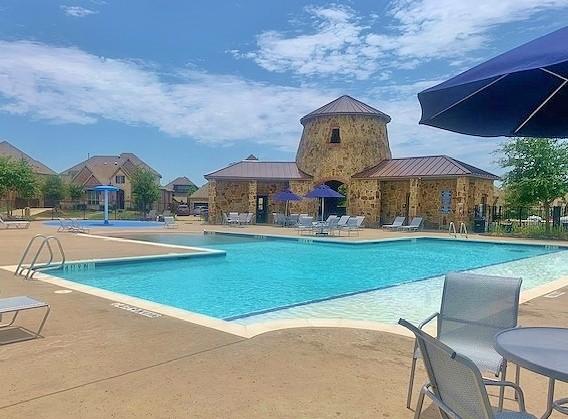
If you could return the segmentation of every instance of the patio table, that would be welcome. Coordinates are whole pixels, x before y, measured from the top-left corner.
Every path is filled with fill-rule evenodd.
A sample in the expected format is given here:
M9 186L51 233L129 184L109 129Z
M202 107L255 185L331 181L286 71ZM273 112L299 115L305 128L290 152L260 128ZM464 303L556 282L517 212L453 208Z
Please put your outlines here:
M542 418L548 418L555 410L568 416L568 397L554 401L554 388L556 379L568 383L568 329L564 328L544 327L528 327L506 330L496 335L495 342L495 348L505 359L512 362L521 367L549 378L547 401L547 409Z

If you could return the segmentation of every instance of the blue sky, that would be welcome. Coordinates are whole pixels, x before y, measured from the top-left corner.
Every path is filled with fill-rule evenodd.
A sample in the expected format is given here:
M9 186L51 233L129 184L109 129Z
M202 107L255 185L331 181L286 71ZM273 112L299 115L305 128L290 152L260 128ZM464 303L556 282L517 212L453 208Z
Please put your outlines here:
M391 115L389 134L394 157L430 154L447 154L499 173L492 152L500 141L463 136L419 125L420 110L416 93L499 53L563 26L568 18L568 0L428 0L358 1L337 3L316 1L178 1L116 0L52 1L4 0L0 2L0 138L7 140L59 172L94 154L135 153L163 174L163 183L183 174L202 185L202 175L253 153L263 160L293 160L301 132L299 117L343 94L351 95Z

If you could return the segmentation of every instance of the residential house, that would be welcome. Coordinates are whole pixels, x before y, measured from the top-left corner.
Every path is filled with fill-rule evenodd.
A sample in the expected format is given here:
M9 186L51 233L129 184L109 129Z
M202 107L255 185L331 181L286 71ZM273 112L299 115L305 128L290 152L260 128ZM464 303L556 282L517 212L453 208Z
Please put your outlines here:
M174 200L179 203L188 203L188 197L198 188L188 177L183 176L175 179L169 183L165 187L166 189L172 191Z

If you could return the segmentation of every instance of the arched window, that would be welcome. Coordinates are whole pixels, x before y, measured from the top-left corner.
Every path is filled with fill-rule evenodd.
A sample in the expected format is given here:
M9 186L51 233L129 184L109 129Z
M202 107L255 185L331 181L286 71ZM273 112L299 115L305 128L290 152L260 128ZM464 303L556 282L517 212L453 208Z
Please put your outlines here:
M337 144L341 142L340 133L340 128L336 127L334 128L332 128L331 132L330 143L332 143Z

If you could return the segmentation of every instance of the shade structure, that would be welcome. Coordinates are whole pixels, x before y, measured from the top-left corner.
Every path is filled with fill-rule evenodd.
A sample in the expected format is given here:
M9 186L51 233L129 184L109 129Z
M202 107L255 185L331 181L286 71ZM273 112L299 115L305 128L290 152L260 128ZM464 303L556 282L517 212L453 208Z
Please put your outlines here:
M419 123L447 130L465 134L487 137L504 136L568 137L568 26L507 52L460 74L438 85L422 91L417 95L422 107L422 117Z
M342 198L345 196L340 193L334 190L325 184L317 185L312 191L305 195L308 198L321 198L321 216L322 222L324 215L324 202L325 198Z
M285 214L288 215L288 203L291 201L299 201L303 198L295 194L289 189L285 189L285 190L276 193L272 196L273 201L280 202L285 202L286 204Z
M119 188L111 185L101 185L90 189L99 192L104 192L104 224L107 225L109 224L108 215L108 195L109 191L114 192L120 190Z

